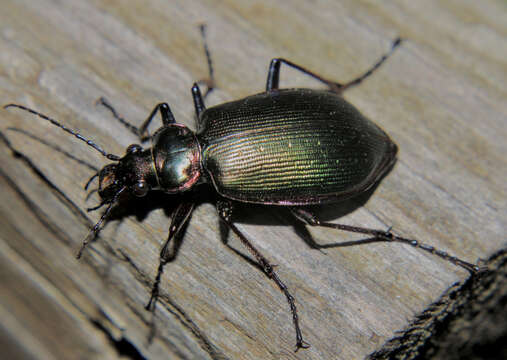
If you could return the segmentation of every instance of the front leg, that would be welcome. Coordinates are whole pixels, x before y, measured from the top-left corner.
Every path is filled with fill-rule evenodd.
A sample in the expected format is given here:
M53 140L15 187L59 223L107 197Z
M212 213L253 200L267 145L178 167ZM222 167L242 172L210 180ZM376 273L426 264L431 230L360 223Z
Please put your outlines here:
M139 137L140 141L143 142L149 139L147 129L153 118L160 112L162 120L163 126L175 123L175 119L169 106L167 103L161 103L157 104L150 114L140 127L133 125L122 117L110 103L103 96L97 100L97 104L99 104L105 107L112 113L113 117L117 120L131 132L135 135Z
M266 275L275 282L278 287L285 295L289 304L291 311L296 334L296 351L302 348L307 348L310 346L303 340L299 324L299 320L294 298L290 293L286 285L282 282L277 274L274 270L274 267L269 262L240 231L234 224L232 221L232 211L233 207L231 202L225 199L217 201L216 208L221 219L228 227L231 230L238 236L242 243L253 256Z
M172 239L178 235L184 227L184 226L189 219L195 205L194 201L185 201L179 205L173 214L167 240L161 250L160 253L159 265L153 287L150 299L146 307L147 310L154 310L159 293L159 285L165 264L171 260L175 255L169 251L169 245Z

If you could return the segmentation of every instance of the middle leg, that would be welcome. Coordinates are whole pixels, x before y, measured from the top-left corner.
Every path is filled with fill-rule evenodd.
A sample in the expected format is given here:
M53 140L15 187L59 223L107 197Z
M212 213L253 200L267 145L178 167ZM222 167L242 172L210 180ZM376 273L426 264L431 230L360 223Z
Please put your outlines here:
M368 77L374 73L388 58L400 44L402 40L398 38L393 41L393 42L390 50L379 59L373 66L360 76L344 84L333 81L323 78L323 77L292 62L282 58L276 58L272 59L269 67L266 87L266 91L271 91L279 88L279 77L281 65L282 63L302 72L327 85L331 91L335 92L340 94L348 88L355 86L359 84Z
M222 221L238 236L242 243L254 257L266 275L275 282L278 287L285 295L289 304L296 333L296 351L302 348L307 348L310 346L303 339L299 324L299 320L294 298L290 293L286 285L281 280L275 271L273 266L269 262L240 231L234 224L232 221L232 204L227 201L217 201L217 211Z

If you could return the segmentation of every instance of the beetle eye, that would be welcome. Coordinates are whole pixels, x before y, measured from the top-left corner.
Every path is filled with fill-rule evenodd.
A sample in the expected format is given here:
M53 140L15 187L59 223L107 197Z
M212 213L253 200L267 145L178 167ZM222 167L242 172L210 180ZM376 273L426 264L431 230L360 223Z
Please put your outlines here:
M149 187L145 180L140 180L134 185L133 190L134 195L138 197L142 197L146 195L149 190Z
M126 153L134 153L138 152L142 150L142 147L140 145L136 144L132 144L127 147Z

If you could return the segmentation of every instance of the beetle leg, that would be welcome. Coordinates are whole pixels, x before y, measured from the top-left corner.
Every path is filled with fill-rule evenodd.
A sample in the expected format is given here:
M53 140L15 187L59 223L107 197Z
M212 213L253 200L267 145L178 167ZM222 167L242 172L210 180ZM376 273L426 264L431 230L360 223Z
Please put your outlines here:
M174 212L169 230L168 237L160 252L160 259L156 277L153 285L150 299L145 308L148 310L154 310L159 293L159 286L163 269L165 264L174 258L174 254L169 249L169 245L172 239L178 235L189 219L194 207L195 203L191 201L187 201L181 203Z
M207 44L206 37L206 25L201 23L200 27L201 36L203 41L203 45L208 67L208 79L203 79L194 83L191 90L194 103L197 121L197 129L199 129L201 125L200 120L200 115L205 109L204 99L213 91L215 87L214 72L213 64L211 58L210 52ZM206 90L203 96L200 90L199 85L206 85Z
M200 121L200 114L205 110L205 106L204 102L198 83L194 83L191 90L194 103L197 120L197 126L199 129Z
M419 241L398 236L391 233L391 227L386 231L352 226L340 224L325 222L320 221L314 214L307 209L296 207L292 207L290 210L296 218L306 224L306 225L326 227L355 233L359 233L373 236L372 238L364 239L353 243L357 244L378 241L397 242L407 244L433 254L442 258L473 273L485 270L478 266L460 259L434 247L420 242ZM351 241L341 245L352 245ZM340 246L340 244L335 244L332 246ZM318 246L321 247L331 247L329 246Z
M327 85L332 92L341 93L348 88L357 85L372 74L376 70L380 67L383 62L391 55L396 47L401 43L401 39L398 38L393 41L391 48L388 53L384 54L372 67L363 74L357 78L344 84L343 84L326 79L313 72L302 67L292 62L282 58L276 58L272 59L269 67L266 87L266 91L275 90L279 88L279 81L280 67L282 63L302 72Z
M136 136L139 136L139 131L137 127L131 124L123 118L109 102L105 97L101 97L94 103L97 105L101 105L108 109L112 114L115 119L117 120Z
M135 135L139 137L142 142L146 141L149 137L147 133L147 128L152 120L159 110L161 115L163 124L165 126L175 123L175 119L169 106L167 103L161 103L157 104L148 117L139 128L125 120L108 101L108 100L101 96L96 103L102 105L108 109L112 113L113 117L117 120Z
M213 65L209 49L207 44L206 37L206 24L202 24L198 27L200 28L201 36L203 41L203 45L208 67L208 78L198 81L197 84L202 85L206 85L206 90L203 97L205 99L209 93L211 93L215 89L214 70Z
M232 208L229 202L223 201L217 201L217 210L220 217L229 228L238 236L242 243L253 256L266 275L275 282L278 287L285 295L289 304L291 311L296 334L296 351L302 348L307 348L310 346L303 340L299 324L299 320L294 298L290 293L286 285L279 278L273 267L269 262L242 233L234 224L232 221Z
M348 88L355 86L359 84L364 80L371 75L390 57L394 51L400 44L402 40L401 38L396 38L393 42L390 50L386 53L369 69L364 73L358 77L342 85L340 92L344 91Z
M282 58L272 58L269 68L266 86L266 91L270 91L275 90L279 88L279 80L280 68L282 63L302 72L322 82L328 86L332 90L336 92L340 92L343 85L326 79L292 62Z
M143 140L148 138L147 129L150 123L159 110L161 115L163 126L167 126L176 122L171 110L167 103L158 103L144 122L139 129L139 137Z

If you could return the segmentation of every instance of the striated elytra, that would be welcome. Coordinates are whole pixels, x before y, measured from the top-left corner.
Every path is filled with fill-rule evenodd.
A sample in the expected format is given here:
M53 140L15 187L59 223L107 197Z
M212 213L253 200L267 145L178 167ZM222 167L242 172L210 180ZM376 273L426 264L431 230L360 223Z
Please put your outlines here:
M199 117L201 125L197 137L202 149L202 169L206 178L220 195L233 200L262 204L279 205L304 205L336 202L366 190L382 176L394 161L397 147L382 130L336 93L324 90L298 89L277 90L272 89L266 92L204 110Z

